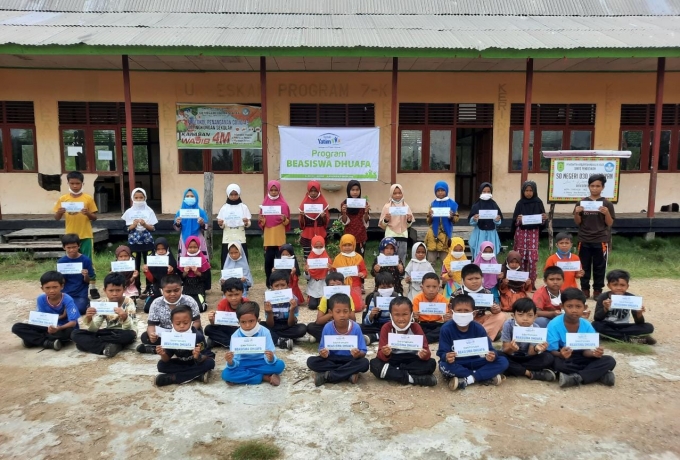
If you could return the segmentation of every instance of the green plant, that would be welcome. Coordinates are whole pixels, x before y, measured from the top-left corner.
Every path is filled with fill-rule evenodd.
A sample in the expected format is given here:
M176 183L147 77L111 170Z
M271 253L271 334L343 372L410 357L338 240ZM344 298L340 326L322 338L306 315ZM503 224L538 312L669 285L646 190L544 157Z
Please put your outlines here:
M231 458L234 460L268 460L280 458L281 452L278 447L269 442L263 441L245 441L236 447L231 454Z
M344 231L345 226L340 219L336 219L332 224L329 230L328 235L326 246L326 249L331 259L334 259L338 255L340 251L339 246L339 240Z

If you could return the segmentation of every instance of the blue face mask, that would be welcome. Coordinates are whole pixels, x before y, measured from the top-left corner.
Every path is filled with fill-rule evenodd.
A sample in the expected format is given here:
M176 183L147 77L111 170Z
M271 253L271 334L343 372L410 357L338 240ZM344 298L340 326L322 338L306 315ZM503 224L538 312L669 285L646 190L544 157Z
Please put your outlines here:
M565 256L571 253L571 251L568 251L564 252L559 249L557 249L557 253L562 256Z
M184 203L189 206L192 206L196 204L196 198L194 197L185 197L184 199Z

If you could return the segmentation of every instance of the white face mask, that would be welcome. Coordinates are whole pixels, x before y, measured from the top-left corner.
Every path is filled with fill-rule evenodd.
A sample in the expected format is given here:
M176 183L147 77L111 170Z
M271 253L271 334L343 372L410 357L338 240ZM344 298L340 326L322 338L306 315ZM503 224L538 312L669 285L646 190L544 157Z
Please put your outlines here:
M133 207L137 208L141 208L145 207L146 203L146 201L134 201L133 203Z
M295 257L291 255L283 255L282 254L281 259L292 259Z
M468 288L465 286L463 286L463 290L466 292L474 293L478 293L482 291L484 288L484 286L482 284L477 290L473 290Z
M516 268L511 268L506 262L506 266L508 270L517 271L519 271L520 267L519 266Z
M181 295L180 293L180 298L176 301L175 302L171 302L164 298L165 301L168 305L173 306L177 306L181 300Z
M410 328L414 321L414 319L413 314L412 314L408 324L405 327L401 328L397 326L393 320L391 315L390 314L390 318L393 328L398 332L402 332L406 331Z
M247 337L251 337L255 335L260 331L261 327L261 326L258 322L255 327L253 329L246 331L242 328L240 328L240 331Z
M486 201L491 199L492 198L492 194L490 193L483 193L480 195L480 199Z
M200 254L200 250L194 253L188 252L187 250L187 255L191 257L194 257L199 255Z
M465 327L469 325L473 320L473 314L472 312L468 313L461 313L453 312L452 317L453 321L459 326L461 327Z
M561 304L561 296L554 297L554 299L551 295L551 305L557 307L559 307Z
M274 200L278 200L278 199L280 195L275 196L275 197L270 194L268 194L269 199Z
M463 257L464 253L463 251L453 251L451 253L454 258L459 258Z
M326 248L312 248L312 252L317 255L322 255L324 253L325 249Z
M481 256L483 260L488 261L492 260L495 256L493 253L482 253Z
M394 288L387 288L385 289L378 289L378 293L379 293L381 297L388 297L392 295L394 291Z
M83 192L82 188L81 190L77 192L73 191L69 186L69 191L72 195L76 195L77 196L82 194Z

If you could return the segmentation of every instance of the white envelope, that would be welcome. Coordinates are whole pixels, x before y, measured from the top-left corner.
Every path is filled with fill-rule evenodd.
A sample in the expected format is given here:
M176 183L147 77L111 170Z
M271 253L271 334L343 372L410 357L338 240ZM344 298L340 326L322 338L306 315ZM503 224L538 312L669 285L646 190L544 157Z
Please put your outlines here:
M98 315L115 315L116 313L114 309L119 305L115 302L101 302L91 301L90 304L91 307L96 309Z
M183 219L193 218L197 219L200 217L200 213L199 209L180 209L179 212L179 217Z
M61 207L65 209L67 213L68 212L81 212L84 207L84 203L82 202L61 202Z
M215 313L215 324L218 325L235 326L239 327L239 322L235 312L217 311Z
M147 266L152 267L165 267L169 266L169 256L148 256L147 259Z
M464 260L462 261L452 261L450 264L450 271L454 272L457 271L461 271L463 267L471 263L473 263L469 260Z
M230 351L236 354L263 354L266 350L266 337L232 337L230 343Z
M243 278L243 268L239 267L238 268L226 269L222 270L221 273L221 279L226 280L230 278L236 278L240 279Z
M445 315L447 310L447 304L440 302L422 302L422 300L419 304L419 313L422 315Z
M502 271L502 265L500 264L484 263L480 263L480 268L483 274L500 274Z
M537 214L535 215L523 215L522 218L522 223L523 225L527 225L542 224L543 220L541 214Z
M388 333L388 346L394 349L406 350L415 351L420 351L423 347L423 336L421 335L402 334L392 333Z
M599 201L597 201L586 200L580 202L580 206L584 208L584 212L599 212L599 208L603 206L603 202Z
M379 265L387 267L392 266L398 266L399 262L399 256L397 255L388 256L381 254L379 255L378 256L377 261Z
M260 209L260 214L264 216L279 216L282 214L281 211L281 206L262 206L261 204Z
M58 319L59 315L57 314L46 313L35 311L30 311L28 323L32 325L47 327L51 326L56 327L58 323Z
M392 216L405 216L407 215L408 207L404 206L400 206L396 207L393 206L389 207L389 214Z
M293 293L291 288L286 289L278 290L269 290L265 291L265 301L274 304L279 304L286 303L290 302L293 297Z
M389 310L389 308L391 301L395 298L391 297L386 297L378 296L376 297L375 298L375 304L380 310L385 311Z
M325 269L327 268L329 263L329 259L327 258L316 258L314 259L310 258L306 261L310 269Z
M179 264L182 267L201 267L202 265L202 261L201 257L180 257Z
M196 343L196 334L191 332L186 332L182 333L170 331L161 334L161 345L164 349L187 350L194 350Z
M496 218L498 214L498 210L496 209L490 209L488 210L480 210L479 213L479 219L494 219Z
M318 214L323 212L324 210L323 204L310 204L306 203L303 207L303 210L305 214Z
M351 289L349 285L342 285L340 286L324 286L324 296L327 300L334 295L340 293L350 296Z
M508 280L510 281L514 281L525 282L528 280L529 276L529 272L511 270L507 270L506 275Z
M111 271L116 272L124 272L135 271L135 260L129 260L127 261L115 261L111 262Z
M519 343L543 343L547 341L547 328L533 327L527 327L513 326L513 340Z
M295 259L275 259L274 262L274 268L277 269L287 269L289 270L295 268Z
M475 302L475 308L484 308L493 306L493 294L477 293L468 293L466 294L472 297Z
M451 211L450 207L435 207L430 209L432 209L432 216L435 217L450 217L450 213Z
M323 335L324 343L324 347L329 350L344 350L348 351L353 349L358 348L358 337L355 335Z
M354 266L339 267L335 269L337 272L342 274L346 278L352 276L358 276L358 266Z
M580 261L557 261L556 266L560 268L565 272L576 272L581 270L581 266Z
M365 209L366 207L366 199L360 198L347 198L346 203L348 208L356 208Z
M566 333L566 346L574 350L591 350L595 349L599 347L599 333Z
M638 310L638 311L642 309L642 302L643 298L639 296L613 295L610 295L611 303L610 309L619 309Z
M465 339L453 341L453 347L457 358L472 356L484 356L489 352L488 343L488 337L481 337L479 338Z
M429 273L431 272L425 271L412 271L410 276L411 276L412 283L413 282L422 282L422 280L425 274Z
M81 274L84 265L80 262L77 263L57 263L57 271L63 275L68 275Z

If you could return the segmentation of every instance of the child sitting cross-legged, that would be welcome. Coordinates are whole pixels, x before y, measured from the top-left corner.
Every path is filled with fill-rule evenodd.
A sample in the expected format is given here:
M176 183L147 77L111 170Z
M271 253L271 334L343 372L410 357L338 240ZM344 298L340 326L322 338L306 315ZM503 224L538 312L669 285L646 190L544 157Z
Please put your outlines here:
M238 326L222 325L215 324L216 311L230 312L235 313L238 307L248 300L243 298L244 290L244 285L241 279L235 278L228 278L221 286L224 297L218 304L216 310L208 312L208 319L210 324L205 327L206 342L209 349L216 343L226 348L229 348L231 337L238 328Z
M407 297L398 297L390 302L390 323L386 323L381 330L377 357L370 361L370 369L376 378L399 382L404 385L410 384L424 386L436 386L437 378L433 375L436 368L436 362L431 356L427 338L419 324L414 321L413 305ZM388 345L390 333L395 334L404 334L422 336L422 349L415 351L393 348Z
M275 304L266 301L264 305L265 319L261 324L269 329L274 343L280 348L285 349L292 350L293 346L293 340L301 339L307 332L305 324L299 323L297 318L299 313L298 300L293 293L293 297L287 302ZM269 281L272 291L289 289L289 281L290 273L286 270L274 270L270 276Z
M438 342L441 328L443 324L451 318L451 314L447 300L443 295L439 293L440 283L439 277L434 273L427 273L423 276L422 283L422 292L416 296L413 300L414 317L418 324L424 330L428 343L434 343ZM442 303L446 305L446 310L444 315L424 314L420 313L420 303Z
M400 296L395 292L394 285L394 280L391 273L384 272L376 274L375 283L375 291L367 296L366 301L366 308L363 313L361 326L366 344L369 345L379 340L379 334L382 326L390 321L389 309L385 304L379 305L379 298L390 298Z
M315 321L307 325L307 333L314 338L315 341L320 342L323 329L328 322L332 320L332 313L327 307L328 299L323 295L319 300L316 319ZM325 279L326 286L343 286L345 283L343 274L336 272L329 272ZM355 307L352 297L350 297L350 305L351 313L350 318L352 321L356 321Z
M358 382L360 373L366 372L369 368L369 362L365 357L367 349L360 326L349 318L353 315L350 305L350 297L345 294L339 293L332 296L328 301L328 307L334 319L327 323L324 328L319 346L319 355L308 357L307 366L316 373L314 380L316 387L327 383L336 383L348 380L354 385ZM326 348L329 337L339 335L356 336L357 346L349 350L330 350Z

